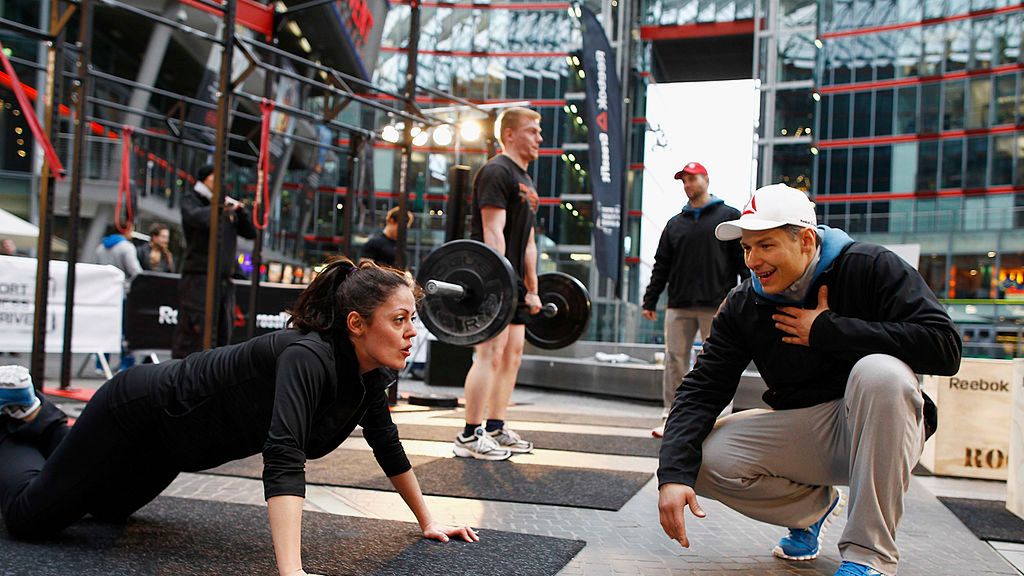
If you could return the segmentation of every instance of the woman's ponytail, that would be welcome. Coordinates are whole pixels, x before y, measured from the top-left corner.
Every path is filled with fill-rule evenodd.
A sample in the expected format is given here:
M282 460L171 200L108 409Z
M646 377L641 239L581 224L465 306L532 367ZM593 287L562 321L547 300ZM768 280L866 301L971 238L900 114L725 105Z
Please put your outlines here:
M337 257L328 261L316 277L300 295L292 309L287 312L291 315L290 324L303 331L330 332L336 328L335 323L342 318L337 314L338 308L336 299L340 286L357 267L347 258Z

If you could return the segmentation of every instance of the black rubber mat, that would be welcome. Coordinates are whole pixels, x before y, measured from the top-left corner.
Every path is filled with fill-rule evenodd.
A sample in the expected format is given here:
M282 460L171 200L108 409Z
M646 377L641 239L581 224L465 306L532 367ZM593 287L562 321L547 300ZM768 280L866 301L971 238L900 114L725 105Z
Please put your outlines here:
M522 437L534 443L535 448L590 453L650 457L658 457L661 442L651 437L633 437L527 430L518 431ZM450 442L464 429L460 427L411 424L399 424L399 436L403 439L408 439Z
M6 575L62 576L183 575L230 574L244 575L277 574L265 507L160 496L123 524L99 523L87 517L51 539L29 542L12 540L1 527L0 546L3 558L1 572ZM422 539L416 524L309 512L303 514L302 531L303 560L305 571L325 575L420 575L483 574L505 576L509 574L554 575L586 545L581 541L481 529L479 543L456 541L445 543Z
M652 428L662 423L660 418L643 417L611 416L587 414L548 412L515 408L509 408L506 419L514 425L514 421L523 421L601 426L633 428ZM440 414L432 417L436 418L464 418L464 409L459 411Z
M653 475L648 473L631 472L525 464L512 461L526 456L515 456L511 461L494 462L460 458L410 457L423 492L430 495L608 510L619 510ZM393 491L390 481L385 477L369 451L338 449L322 459L307 461L307 483ZM207 471L214 474L261 478L263 466L262 457L258 455L229 463Z
M1005 501L994 501L940 497L939 500L976 536L980 539L1007 542L1024 543L1024 520L1007 510Z

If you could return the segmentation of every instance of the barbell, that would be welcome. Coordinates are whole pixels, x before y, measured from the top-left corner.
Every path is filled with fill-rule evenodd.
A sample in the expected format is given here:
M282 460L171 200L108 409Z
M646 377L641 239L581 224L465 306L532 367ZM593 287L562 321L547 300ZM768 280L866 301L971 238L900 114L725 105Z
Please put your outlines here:
M418 306L418 312L425 326L441 341L455 345L470 346L484 342L498 335L514 318L519 300L518 278L509 261L493 248L475 240L454 240L436 249L425 259L416 278L426 294ZM530 317L526 324L526 339L535 346L546 349L562 348L578 340L589 323L591 303L586 288L576 279L568 274L553 272L538 276L538 295L542 303L541 312Z

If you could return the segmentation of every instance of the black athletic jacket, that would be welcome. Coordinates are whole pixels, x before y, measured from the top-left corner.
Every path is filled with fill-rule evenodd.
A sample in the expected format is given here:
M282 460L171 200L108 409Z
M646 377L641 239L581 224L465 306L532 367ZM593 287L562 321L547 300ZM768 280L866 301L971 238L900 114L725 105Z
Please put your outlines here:
M206 275L208 258L211 217L210 201L192 189L182 194L180 207L182 223L186 244L182 260L182 274ZM237 236L253 240L256 236L256 231L251 219L251 208L245 208L232 212L222 210L218 230L220 236L219 249L219 264L218 277L229 278L234 270L236 263Z
M388 410L386 389L394 380L393 371L379 369L360 375L354 350L346 337L331 343L317 334L287 328L235 345L218 348L155 366L140 366L125 373L130 378L149 379L151 386L150 398L163 409L158 428L172 461L183 471L198 471L262 452L264 463L263 481L266 497L305 494L305 460L323 457L339 446L358 424L386 476L401 474L411 468Z
M744 264L742 250L738 241L720 242L714 236L715 227L722 222L738 219L740 215L737 210L724 204L722 200L716 198L700 209L690 208L688 203L681 213L670 219L662 233L656 253L650 281L643 299L643 309L655 311L660 294L668 284L668 308L686 308L696 306L717 307L737 282L737 275L744 279L750 275Z
M711 337L707 339L693 369L681 380L668 420L660 453L659 484L671 482L694 486L702 458L702 445L717 417L734 396L743 370L753 360L768 388L762 398L775 410L809 407L841 398L854 363L869 354L882 353L899 358L916 373L950 375L958 372L962 345L957 329L919 273L897 255L881 246L851 241L843 232L819 226L824 235L821 264L802 307L816 308L820 285L827 285L829 310L817 316L809 335L810 347L782 343L783 332L777 329L771 317L779 304L758 293L750 277L731 292L712 323ZM837 251L834 238L841 235Z

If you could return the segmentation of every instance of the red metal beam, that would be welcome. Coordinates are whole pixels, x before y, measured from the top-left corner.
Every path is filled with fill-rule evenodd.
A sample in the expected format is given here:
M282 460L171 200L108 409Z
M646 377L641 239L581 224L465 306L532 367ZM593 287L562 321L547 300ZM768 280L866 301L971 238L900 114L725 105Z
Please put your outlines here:
M649 25L640 27L641 40L669 40L750 35L754 34L754 21L751 19L722 22L700 23L669 26Z
M1020 192L1024 191L1024 185L1006 185L986 188L968 188L946 189L935 191L923 191L888 193L839 194L825 195L819 195L813 198L814 202L820 204L859 202L915 199L945 197L953 197L987 195L996 195Z
M268 38L272 37L274 9L272 5L264 5L252 0L239 0L236 9L236 23L263 34ZM222 16L224 12L194 0L179 0L180 3L211 14Z
M827 33L820 36L822 40L902 30L947 22L952 22L980 18L995 15L1015 12L1024 9L1024 3L1019 3L1015 5L981 10L943 17L926 19L918 21L851 29Z

